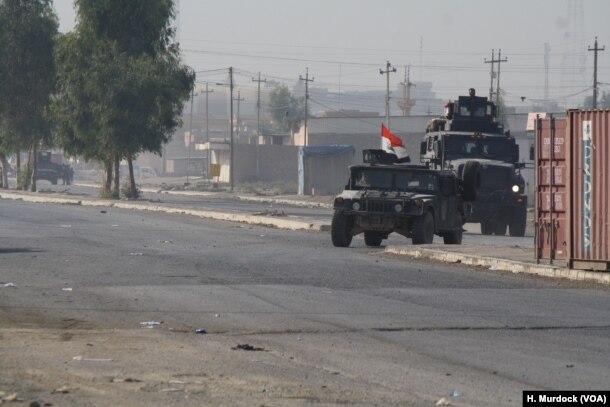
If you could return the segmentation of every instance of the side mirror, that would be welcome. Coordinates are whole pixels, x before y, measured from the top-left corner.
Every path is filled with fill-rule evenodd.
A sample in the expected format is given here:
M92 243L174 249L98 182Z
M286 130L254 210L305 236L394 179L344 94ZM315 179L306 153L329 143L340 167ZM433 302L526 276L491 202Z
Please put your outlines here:
M533 143L530 147L529 156L530 160L533 161L535 160L535 148Z
M515 163L519 161L520 152L519 145L517 144L514 145L513 158L513 162Z
M425 155L427 151L427 141L422 141L420 145L420 155Z

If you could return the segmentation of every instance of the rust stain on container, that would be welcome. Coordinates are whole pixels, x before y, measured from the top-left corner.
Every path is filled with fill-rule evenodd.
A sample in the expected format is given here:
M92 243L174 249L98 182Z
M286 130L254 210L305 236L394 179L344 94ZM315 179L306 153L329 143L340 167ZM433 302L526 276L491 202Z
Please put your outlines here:
M566 132L566 122L565 118L557 119L551 116L547 119L538 118L535 123L536 151L535 163L536 189L536 230L535 235L536 259L561 260L567 259L567 238L566 233L568 204L566 186L568 180L566 160L567 153Z

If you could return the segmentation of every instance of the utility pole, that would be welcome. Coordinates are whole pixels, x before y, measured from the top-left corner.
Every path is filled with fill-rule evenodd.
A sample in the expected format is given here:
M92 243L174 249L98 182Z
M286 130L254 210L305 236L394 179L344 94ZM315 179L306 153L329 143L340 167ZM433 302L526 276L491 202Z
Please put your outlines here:
M266 83L266 78L263 80L261 80L260 71L258 74L258 79L252 78L252 82L257 82L257 126L256 149L256 175L258 180L260 176L259 153L260 131L260 106L261 108L260 99L261 83Z
M494 93L493 86L494 73L495 55L495 51L496 50L492 49L492 57L490 61L489 62L486 58L483 63L490 63L491 65L490 78L490 82L489 99L491 102Z
M211 178L209 176L210 161L211 157L210 151L209 124L209 97L208 99L209 93L214 93L214 90L208 90L208 83L207 83L204 91L201 92L205 94L206 99L206 143L208 143L208 147L206 151L206 165L207 167L205 171L207 178Z
M507 62L507 58L501 59L501 49L499 50L498 55L498 59L495 59L494 51L492 48L492 58L489 62L486 58L483 63L491 63L491 73L490 100L491 100L494 92L493 88L494 68L494 64L497 63L498 65L497 81L496 90L496 105L499 110L500 86L500 67L502 62Z
M308 111L308 97L309 99L308 90L308 83L314 81L314 78L309 79L308 72L308 68L306 68L306 75L304 79L300 74L299 79L305 81L305 105L304 128L304 146L306 147L308 144L308 131L307 127Z
M240 91L238 91L238 95L236 100L237 102L237 115L236 120L237 118L236 135L237 139L239 139L240 119L240 103L241 101L245 101L245 99L240 97Z
M388 60L386 64L386 69L385 71L381 69L379 71L381 75L387 75L387 82L386 105L386 126L389 131L390 127L390 96L389 79L389 75L390 73L394 73L396 72L396 68L391 66L391 64Z
M588 51L594 51L594 68L593 91L593 101L592 108L595 109L597 108L597 84L598 86L597 77L597 61L598 51L605 51L605 45L601 48L598 47L597 37L595 37L595 41L594 46L593 48L589 47L588 46Z
M192 130L193 114L193 101L195 93L193 88L191 93L190 114L190 120L188 136L187 155L186 181L186 185L190 185L189 184L190 160L191 156Z
M500 102L500 77L501 63L503 62L507 62L507 58L502 59L501 56L501 49L499 49L498 56L498 61L497 59L498 67L497 80L496 93L497 91L496 104L499 110Z
M234 88L233 79L233 68L229 66L230 91L230 164L230 192L233 192L234 188L234 151L233 122L233 86Z

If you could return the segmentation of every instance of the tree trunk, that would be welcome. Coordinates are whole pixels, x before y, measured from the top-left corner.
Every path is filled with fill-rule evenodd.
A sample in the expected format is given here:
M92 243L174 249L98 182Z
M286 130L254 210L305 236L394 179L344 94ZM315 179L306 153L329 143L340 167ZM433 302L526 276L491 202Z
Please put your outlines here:
M104 162L105 174L105 178L104 182L102 196L106 197L110 196L112 185L113 168L112 164L112 160L105 160Z
M36 184L37 178L37 141L35 141L33 147L33 164L31 182L31 192L36 192L37 190L37 182Z
M131 198L136 199L138 198L138 192L136 186L133 168L133 161L131 156L128 156L127 161L128 161L129 173L130 182Z
M4 189L8 189L8 174L9 164L4 153L0 153L0 161L2 165L2 172L1 187Z
M116 154L114 161L114 181L113 198L118 199L120 198L120 156Z
M16 174L16 182L17 184L16 189L19 189L20 182L21 176L21 163L20 150L17 150L16 155L16 169L15 167Z
M25 171L23 179L23 184L21 188L21 190L27 191L29 189L31 178L30 174L31 168L32 150L28 150L28 156L25 167Z

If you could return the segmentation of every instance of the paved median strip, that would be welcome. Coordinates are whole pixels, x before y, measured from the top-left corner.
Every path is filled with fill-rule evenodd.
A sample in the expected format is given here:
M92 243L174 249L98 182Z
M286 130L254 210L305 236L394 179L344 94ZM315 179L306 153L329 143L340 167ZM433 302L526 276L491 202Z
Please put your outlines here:
M493 270L503 271L515 273L522 273L554 278L562 278L572 280L598 283L610 285L610 273L606 272L594 272L579 270L571 270L566 268L548 265L536 264L505 259L459 253L420 247L398 246L388 246L385 250L386 253L408 256L414 258L421 258L435 260L450 263L460 263L472 266L484 267Z
M0 192L0 199L19 200L35 203L46 203L68 205L75 205L99 207L106 207L167 213L187 215L208 219L245 223L253 225L271 227L288 230L323 231L329 230L329 226L325 224L292 219L284 219L273 217L255 215L232 213L176 207L156 204L131 202L125 201L108 201L96 199L82 199L58 197L50 197L20 193Z

